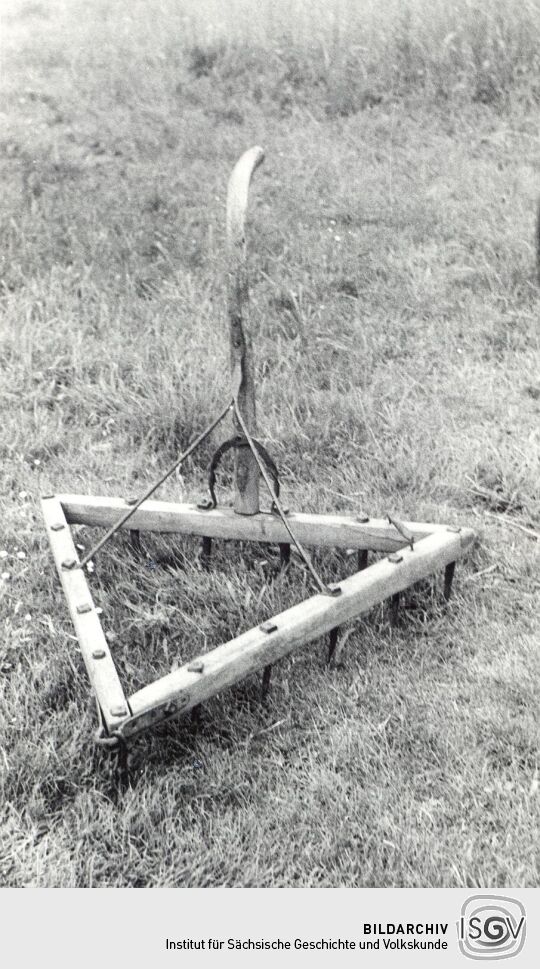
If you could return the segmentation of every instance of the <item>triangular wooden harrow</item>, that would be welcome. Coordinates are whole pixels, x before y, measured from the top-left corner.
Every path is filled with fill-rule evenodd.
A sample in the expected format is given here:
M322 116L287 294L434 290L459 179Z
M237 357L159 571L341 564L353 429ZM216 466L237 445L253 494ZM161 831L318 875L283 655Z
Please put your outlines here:
M280 505L277 469L264 448L256 440L256 413L250 337L246 322L248 294L244 226L251 175L264 158L261 148L252 148L241 157L230 177L227 202L228 278L232 387L232 399L217 418L160 479L138 500L63 494L42 496L42 507L50 543L88 674L96 697L100 720L99 740L126 753L126 744L143 730L187 712L257 670L264 670L263 687L268 685L271 665L297 648L326 634L330 635L330 656L335 648L338 626L363 614L390 597L395 607L401 592L428 575L445 569L444 596L449 597L455 564L476 537L471 529L360 516L289 513ZM317 587L317 594L186 664L127 697L123 689L90 592L84 568L104 544L120 529L129 529L135 542L143 531L202 537L204 555L209 556L213 538L278 544L283 564L288 561L292 541L303 559ZM210 468L210 500L194 505L153 500L150 496L232 409L236 435L219 448ZM303 546L316 546L358 550L358 572L334 585L324 585ZM235 508L217 508L214 493L215 470L220 457L229 447L235 450ZM79 558L69 526L75 524L108 528L104 537L83 559ZM271 511L262 513L259 506L259 483L262 475L272 499ZM384 553L384 557L368 566L368 552Z

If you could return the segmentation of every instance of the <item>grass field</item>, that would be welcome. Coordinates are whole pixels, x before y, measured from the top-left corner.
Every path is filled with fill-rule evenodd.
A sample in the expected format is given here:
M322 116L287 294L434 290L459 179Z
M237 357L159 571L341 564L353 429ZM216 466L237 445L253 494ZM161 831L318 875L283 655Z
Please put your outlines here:
M538 685L538 542L522 529L539 530L540 412L539 292L535 274L534 221L540 182L540 6L536 3L387 4L280 2L252 3L10 1L2 6L1 259L1 536L0 882L12 886L533 886L539 878ZM260 704L260 679L246 680L205 707L200 725L179 721L140 741L132 754L132 788L118 798L106 759L94 746L95 709L40 519L40 490L116 495L139 494L212 417L229 394L224 282L224 206L227 177L239 154L255 143L268 155L253 184L248 231L253 333L258 372L260 435L282 469L285 500L292 509L345 511L472 525L479 542L456 574L454 598L443 608L439 580L409 594L395 629L384 607L351 626L338 667L328 670L321 641L276 667L269 702ZM91 583L122 678L130 691L312 593L302 568L279 574L274 549L217 545L210 572L201 568L199 544L148 539L142 562L119 537L101 554ZM205 494L205 471L217 434L158 495L188 501ZM327 579L352 571L351 559L315 554ZM230 501L231 469L221 480L220 497ZM78 540L86 549L97 535L80 528Z

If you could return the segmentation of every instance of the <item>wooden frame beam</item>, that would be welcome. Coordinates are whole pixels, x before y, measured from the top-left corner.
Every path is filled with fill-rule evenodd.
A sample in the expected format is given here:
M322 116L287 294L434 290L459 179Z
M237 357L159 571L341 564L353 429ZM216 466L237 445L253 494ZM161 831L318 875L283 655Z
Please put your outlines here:
M129 530L200 536L219 539L289 544L290 537L279 517L268 512L250 516L240 516L231 508L218 508L211 510L202 510L195 505L152 500L147 500L124 527ZM385 552L397 551L407 545L406 539L385 519L359 520L344 514L289 513L288 519L300 541L309 546L362 549ZM119 520L127 505L124 499L66 494L58 496L69 524L109 527ZM434 533L447 531L446 525L406 522L406 527L418 541Z
M113 659L96 610L84 572L80 569L65 569L63 563L79 560L68 523L60 500L56 497L42 498L41 506L55 563L59 575L89 678L97 699L103 721L109 734L115 732L130 716L129 704L120 682Z
M381 602L459 558L475 538L473 530L462 529L458 531L439 531L416 544L413 550L407 548L338 583L342 593L336 597L318 594L188 663L171 673L138 691L129 698L133 718L122 725L121 733L127 738L157 722L187 711L258 670L266 667L298 648L368 611Z

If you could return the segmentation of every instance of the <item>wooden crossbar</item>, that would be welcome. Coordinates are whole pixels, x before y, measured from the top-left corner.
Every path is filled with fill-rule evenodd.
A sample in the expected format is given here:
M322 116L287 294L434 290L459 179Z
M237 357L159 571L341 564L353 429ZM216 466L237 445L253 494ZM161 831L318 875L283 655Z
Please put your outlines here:
M277 544L290 542L290 537L278 516L270 513L260 513L250 516L240 516L230 508L218 508L204 512L195 505L152 500L147 500L125 526L128 530L148 531ZM408 543L393 525L383 519L360 521L353 516L342 514L325 515L294 512L287 517L301 543L311 546L362 549L385 552L397 551ZM70 495L57 496L63 507L68 523L94 526L109 527L119 520L127 506L122 498ZM434 533L446 531L446 525L406 522L405 526L418 541Z

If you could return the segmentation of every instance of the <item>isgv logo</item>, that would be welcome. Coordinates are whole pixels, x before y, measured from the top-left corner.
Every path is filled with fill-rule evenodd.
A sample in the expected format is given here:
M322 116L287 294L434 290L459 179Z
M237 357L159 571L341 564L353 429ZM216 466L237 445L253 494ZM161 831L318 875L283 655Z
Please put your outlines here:
M479 960L499 960L515 956L522 950L526 935L526 915L524 906L520 901L509 897L490 895L473 895L463 903L460 920L457 924L459 946L463 955L469 958Z

